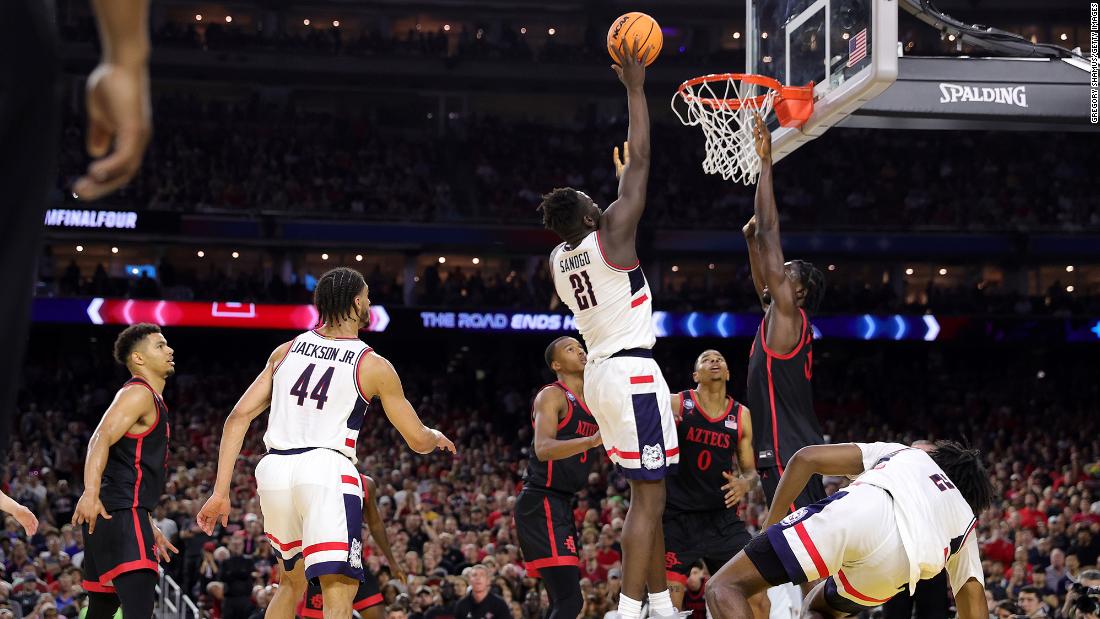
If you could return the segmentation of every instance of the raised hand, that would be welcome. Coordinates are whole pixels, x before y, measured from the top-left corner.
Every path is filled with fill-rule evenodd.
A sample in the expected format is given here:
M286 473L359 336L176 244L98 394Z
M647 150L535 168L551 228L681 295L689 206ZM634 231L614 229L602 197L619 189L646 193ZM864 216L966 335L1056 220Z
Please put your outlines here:
M611 67L628 90L639 90L644 86L646 62L653 50L652 46L647 46L641 55L640 42L636 36L628 48L625 40L621 41L618 48L613 48L615 64Z
M152 133L148 69L142 64L129 64L103 62L88 77L86 89L88 124L86 142L87 153L95 159L88 167L87 172L74 183L73 190L81 200L94 200L112 192L129 182L140 168L144 152Z
M615 169L616 178L621 178L623 171L628 164L630 159L629 155L628 142L623 143L622 157L620 159L620 152L617 146L613 148L613 162Z
M757 220L754 214L747 223L743 226L742 230L743 234L746 239L754 237L756 233L757 227Z
M763 162L770 164L772 160L771 145L771 136L762 117L754 113L754 127L753 132L756 151Z

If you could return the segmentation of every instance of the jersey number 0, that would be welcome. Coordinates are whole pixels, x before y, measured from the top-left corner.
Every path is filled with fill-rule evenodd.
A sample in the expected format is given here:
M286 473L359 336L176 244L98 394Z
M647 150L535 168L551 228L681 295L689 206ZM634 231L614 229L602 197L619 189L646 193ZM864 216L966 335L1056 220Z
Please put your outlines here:
M595 297L591 282L586 270L570 275L569 279L574 291L575 297L579 310L585 310L591 307L595 307L598 303Z
M309 364L295 382L290 391L290 395L298 397L297 406L302 407L307 397L316 401L316 409L322 410L327 399L327 394L335 368L330 366L326 369L310 394L309 389L309 383L316 364Z

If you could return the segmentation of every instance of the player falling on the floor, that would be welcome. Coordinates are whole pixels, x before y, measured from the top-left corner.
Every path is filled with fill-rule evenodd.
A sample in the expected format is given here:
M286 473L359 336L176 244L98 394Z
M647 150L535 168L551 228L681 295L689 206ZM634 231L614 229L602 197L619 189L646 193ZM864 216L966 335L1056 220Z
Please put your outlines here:
M270 407L271 411L264 439L268 452L257 465L255 472L265 531L278 553L284 576L266 614L273 619L290 619L307 588L307 580L320 579L324 601L324 617L345 619L351 615L354 598L363 577L361 528L363 493L355 464L357 439L370 401L379 396L386 416L413 450L425 454L439 448L454 452L454 444L439 431L424 426L404 394L399 377L391 364L358 338L359 330L370 323L368 289L361 272L342 267L330 270L318 280L313 299L322 325L275 348L263 369L239 400L224 423L215 488L196 518L202 530L211 535L219 519L225 527L230 510L230 486L241 447L250 422Z
M514 510L515 525L528 576L541 578L550 602L547 619L575 619L581 613L584 602L581 592L577 534L572 505L573 496L587 484L588 475L597 456L595 450L601 443L600 432L584 401L584 375L587 357L583 347L576 339L566 336L553 340L545 351L544 360L556 375L557 381L543 387L533 401L532 422L534 429L533 452Z
M141 619L153 616L155 596L154 589L159 579L159 559L170 560L169 551L178 552L157 527L151 514L164 492L170 432L168 410L161 396L167 379L174 371L173 352L157 324L139 323L126 328L118 336L114 345L114 358L133 375L117 393L89 440L84 473L84 491L77 504L71 521L74 526L81 526L85 545L83 589L89 594L87 619L109 619L120 609L128 619Z
M736 511L740 501L758 482L752 444L752 425L748 409L727 394L729 371L724 355L715 350L704 350L695 361L692 375L697 387L671 395L671 407L677 414L677 427L682 461L676 473L667 479L667 499L663 524L668 579L679 584L671 587L674 606L682 609L686 583L692 568L702 560L712 576L752 539ZM766 618L770 607L766 593L760 593L750 600L757 617Z
M938 441L930 452L895 443L853 443L804 447L792 457L776 491L765 534L756 537L708 583L707 605L715 619L751 617L746 597L787 582L804 583L824 578L803 601L803 617L845 617L882 605L902 588L912 591L919 580L933 578L946 568L960 619L984 619L989 615L975 530L977 515L990 505L994 492L978 452L949 441ZM813 474L850 476L853 484L821 501L785 516L781 507L794 499Z
M644 89L645 70L644 59L652 50L641 50L636 39L629 48L616 49L614 70L627 90L629 115L628 161L620 179L617 199L602 211L587 194L572 188L558 188L545 195L540 207L544 225L565 241L552 251L549 262L557 294L572 311L589 353L584 380L587 403L597 421L607 453L631 481L631 501L623 532L623 583L618 610L623 619L639 619L643 597L648 586L651 611L662 616L676 613L667 590L664 563L664 541L660 524L665 501L665 476L680 457L666 383L651 352L656 340L652 322L652 295L639 263L635 245L638 225L645 207L650 158L649 118Z
M384 523L378 508L378 494L377 483L369 476L360 474L360 479L363 492L363 520L387 561L392 575L399 582L408 584L407 576L393 554ZM359 585L353 603L353 609L365 619L384 619L384 601L377 577L368 571L364 571L364 579ZM310 581L305 595L296 607L296 615L305 619L323 619L324 615L323 593L319 582Z
M743 229L748 248L752 278L765 313L750 352L747 386L747 401L752 411L757 467L767 500L770 505L788 459L801 447L825 442L814 409L812 395L812 329L809 317L817 310L825 291L824 275L810 263L799 260L784 262L772 177L771 137L762 119L757 116L754 132L757 153L761 160L761 170L757 186L753 216ZM793 501L793 506L779 505L785 511L811 504L825 497L822 481L817 475Z

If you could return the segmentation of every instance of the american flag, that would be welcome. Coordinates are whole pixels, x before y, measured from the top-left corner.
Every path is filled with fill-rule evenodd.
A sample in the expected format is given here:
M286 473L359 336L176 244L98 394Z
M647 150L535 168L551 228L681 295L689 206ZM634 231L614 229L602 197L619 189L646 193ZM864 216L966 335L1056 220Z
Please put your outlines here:
M847 64L849 68L855 66L867 56L867 29L864 28L849 40L849 58Z

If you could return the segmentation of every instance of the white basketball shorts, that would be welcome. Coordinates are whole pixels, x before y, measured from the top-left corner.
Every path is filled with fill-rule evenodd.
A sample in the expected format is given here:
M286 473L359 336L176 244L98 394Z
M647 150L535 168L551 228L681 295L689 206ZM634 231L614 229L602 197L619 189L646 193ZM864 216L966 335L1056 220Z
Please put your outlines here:
M797 584L827 578L825 585L826 600L834 609L852 614L881 605L907 586L909 581L909 563L895 519L893 499L884 489L858 482L816 503L797 509L746 546L745 552L768 582L774 585L790 582Z
M288 570L293 569L298 559L304 559L305 575L310 579L329 574L341 574L357 580L363 580L362 543L362 512L363 492L359 473L348 457L328 449L271 450L257 465L255 472L265 532Z
M585 370L584 382L586 402L598 424L603 444L610 459L621 467L626 477L632 479L655 480L664 478L679 462L679 449L677 433L671 407L669 390L661 371L648 349L632 349L607 358L589 362Z

